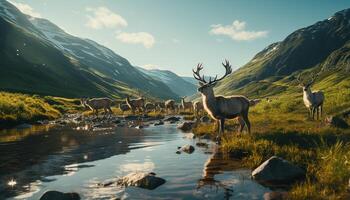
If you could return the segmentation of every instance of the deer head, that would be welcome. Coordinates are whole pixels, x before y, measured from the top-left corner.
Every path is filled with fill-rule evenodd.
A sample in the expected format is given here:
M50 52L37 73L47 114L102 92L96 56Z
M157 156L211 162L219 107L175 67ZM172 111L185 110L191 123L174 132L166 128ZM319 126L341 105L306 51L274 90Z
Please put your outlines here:
M193 69L193 75L195 79L199 81L199 86L198 91L205 94L206 93L210 91L212 91L213 87L215 86L217 82L223 79L231 73L232 73L232 69L230 64L229 61L225 60L225 63L222 63L226 71L224 75L220 78L218 80L217 76L217 74L213 80L210 76L208 82L206 81L204 75L202 76L201 77L200 72L203 68L202 64L199 63L196 68L196 70Z
M301 75L300 73L297 79L298 83L299 81L299 86L303 88L303 91L307 91L310 90L311 85L313 84L318 76L318 74L313 73L311 77L309 82L306 83L301 80Z

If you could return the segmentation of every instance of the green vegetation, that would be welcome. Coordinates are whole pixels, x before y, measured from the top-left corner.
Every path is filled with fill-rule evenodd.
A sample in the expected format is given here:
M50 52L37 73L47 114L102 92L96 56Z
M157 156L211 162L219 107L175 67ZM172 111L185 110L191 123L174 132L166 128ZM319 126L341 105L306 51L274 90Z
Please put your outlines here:
M221 147L222 151L234 157L242 159L242 164L247 167L253 169L269 158L274 155L279 156L292 162L307 170L307 177L305 181L294 183L289 192L289 199L344 199L346 195L349 195L347 189L350 176L350 129L340 129L329 127L325 124L323 120L315 121L308 119L307 115L307 111L303 104L301 90L290 85L288 92L283 92L278 96L270 97L271 102L264 100L250 109L250 119L252 126L252 135L242 134L237 134L238 124L234 119L226 122L226 130ZM326 115L335 115L350 107L350 90L346 89L350 86L350 81L346 80L333 84L337 80L337 76L329 76L314 87L323 90L326 95L325 109ZM193 131L197 135L210 134L216 134L216 126L213 124L199 124Z
M16 93L0 92L0 127L6 127L26 122L32 122L40 120L50 119L54 119L60 117L62 113L73 112L80 108L78 105L80 104L79 100L75 99L69 99L58 97L31 95Z

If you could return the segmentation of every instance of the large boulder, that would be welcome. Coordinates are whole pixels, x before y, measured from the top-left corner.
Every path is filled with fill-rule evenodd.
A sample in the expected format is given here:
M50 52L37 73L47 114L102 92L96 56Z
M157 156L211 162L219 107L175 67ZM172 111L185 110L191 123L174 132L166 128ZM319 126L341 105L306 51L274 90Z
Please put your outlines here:
M299 167L283 159L276 156L273 156L267 160L258 167L252 172L252 176L255 180L263 182L288 182L305 176L305 171Z
M187 121L182 123L177 127L177 128L185 132L187 132L191 131L195 124L196 123L191 121Z
M345 128L349 128L349 126L345 120L338 116L328 116L330 117L326 117L325 121L328 125L333 127L345 129Z
M119 179L117 182L118 185L126 187L131 186L139 187L142 188L152 190L158 187L166 182L164 179L154 176L157 174L150 172L152 173L134 172L136 173L131 173Z
M57 191L47 191L41 196L40 200L80 200L80 198L79 194L75 193L65 193Z

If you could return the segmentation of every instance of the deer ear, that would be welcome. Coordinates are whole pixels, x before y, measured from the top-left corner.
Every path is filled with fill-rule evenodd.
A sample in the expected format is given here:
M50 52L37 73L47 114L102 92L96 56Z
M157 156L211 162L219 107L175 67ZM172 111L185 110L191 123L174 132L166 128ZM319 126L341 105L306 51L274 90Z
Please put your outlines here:
M199 83L200 88L201 87L205 85L204 83L200 82Z

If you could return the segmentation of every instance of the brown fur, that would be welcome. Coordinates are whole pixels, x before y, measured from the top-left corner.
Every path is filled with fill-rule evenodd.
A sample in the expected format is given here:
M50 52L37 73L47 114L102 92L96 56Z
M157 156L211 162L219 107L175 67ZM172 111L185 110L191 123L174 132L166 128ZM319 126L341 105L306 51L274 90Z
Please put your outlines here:
M109 115L110 114L112 114L111 106L113 101L111 99L107 98L94 98L92 99L82 99L81 101L83 105L87 108L88 108L93 111L96 116L98 116L98 110L100 109L104 109L105 113L106 115L108 110Z

